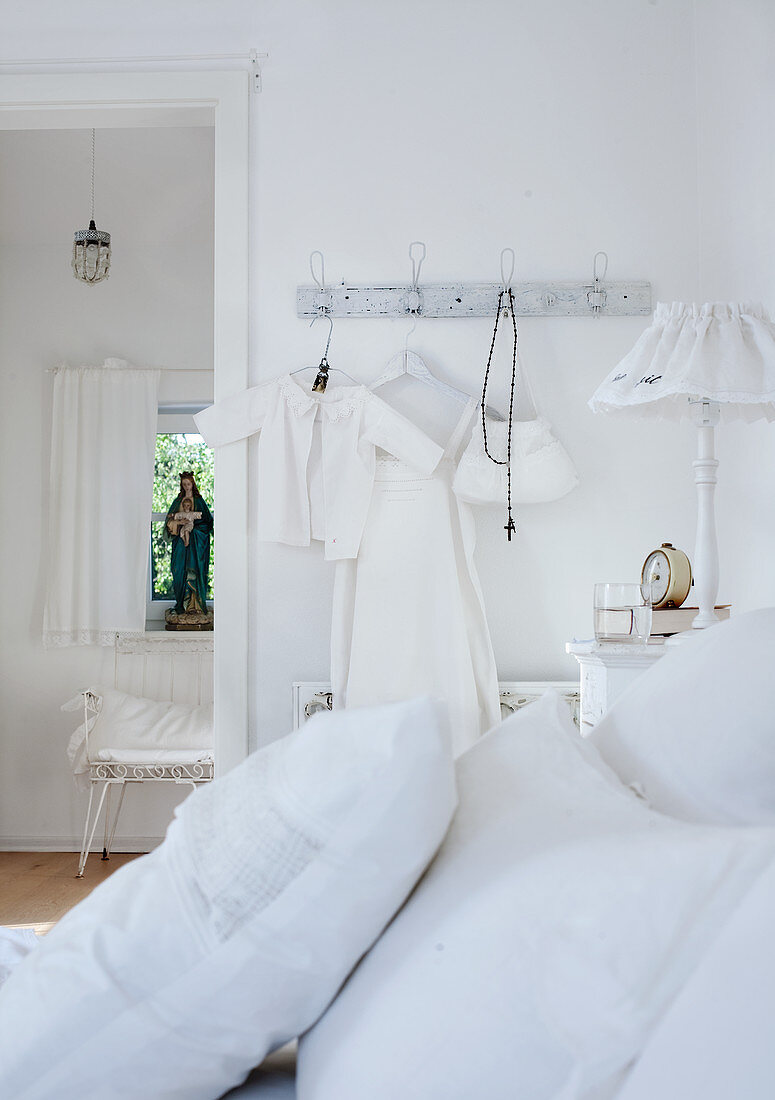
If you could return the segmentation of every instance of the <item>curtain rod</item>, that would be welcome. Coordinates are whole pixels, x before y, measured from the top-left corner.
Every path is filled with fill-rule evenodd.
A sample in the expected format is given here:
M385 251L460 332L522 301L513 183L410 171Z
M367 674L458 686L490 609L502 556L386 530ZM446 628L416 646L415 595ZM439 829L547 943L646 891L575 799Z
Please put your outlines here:
M113 64L159 62L175 62L221 60L239 60L254 61L267 58L268 54L252 50L248 53L221 53L189 55L157 55L126 57L46 58L32 59L28 58L10 59L0 59L0 65L18 66L31 65L103 64Z

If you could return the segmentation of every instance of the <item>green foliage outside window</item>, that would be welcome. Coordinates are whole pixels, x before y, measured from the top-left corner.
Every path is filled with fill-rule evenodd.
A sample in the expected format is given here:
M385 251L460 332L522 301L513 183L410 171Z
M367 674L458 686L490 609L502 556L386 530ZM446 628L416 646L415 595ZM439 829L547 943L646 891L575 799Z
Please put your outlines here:
M214 465L212 449L206 446L201 436L194 434L158 434L156 444L155 474L153 492L153 513L166 513L180 490L179 475L184 470L193 471L199 492L214 514ZM164 536L164 520L154 520L151 532L152 594L154 600L173 600L170 542ZM211 541L210 567L207 590L212 594L215 544L214 537Z

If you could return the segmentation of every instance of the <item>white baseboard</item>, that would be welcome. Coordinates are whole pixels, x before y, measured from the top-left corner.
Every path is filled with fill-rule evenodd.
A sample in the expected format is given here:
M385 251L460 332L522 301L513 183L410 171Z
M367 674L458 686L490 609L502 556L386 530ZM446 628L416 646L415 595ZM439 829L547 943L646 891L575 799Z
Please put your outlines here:
M62 836L0 836L0 851L13 852L17 851L64 852L80 853L82 837ZM125 837L115 838L111 851L117 853L143 853L151 851L163 841L163 837ZM91 852L102 852L102 841L95 836Z

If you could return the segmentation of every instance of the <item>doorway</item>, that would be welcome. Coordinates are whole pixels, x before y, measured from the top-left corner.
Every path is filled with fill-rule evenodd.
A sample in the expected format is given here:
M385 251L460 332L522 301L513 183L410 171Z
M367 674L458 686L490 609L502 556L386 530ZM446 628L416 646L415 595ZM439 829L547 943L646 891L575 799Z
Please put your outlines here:
M212 134L214 193L214 242L212 265L214 273L212 357L216 399L245 389L248 378L248 74L244 72L190 72L182 73L106 73L0 77L0 130L57 131L60 143L93 127L107 135L121 129L168 131L169 135L187 128L209 128ZM217 599L214 681L215 705L216 770L223 773L244 758L248 750L247 680L248 654L247 594L247 445L238 443L217 457L219 551L215 584ZM27 721L45 721L45 716L26 713L3 724L4 756L13 761ZM65 745L51 745L50 760L41 761L40 782L68 783L66 771L57 776ZM53 819L41 830L39 847L48 847L71 830ZM32 613L20 626L39 639L40 627ZM57 187L57 159L48 164L50 186ZM18 847L36 847L34 835L18 836ZM73 654L52 654L64 666L73 663ZM6 361L2 370L12 379L14 364ZM99 288L83 288L86 294L99 294ZM37 315L34 323L47 324L47 318ZM62 241L54 241L51 248L61 249ZM73 280L65 266L63 278ZM88 179L84 198L88 204ZM0 834L8 833L5 821ZM28 293L35 294L34 280Z

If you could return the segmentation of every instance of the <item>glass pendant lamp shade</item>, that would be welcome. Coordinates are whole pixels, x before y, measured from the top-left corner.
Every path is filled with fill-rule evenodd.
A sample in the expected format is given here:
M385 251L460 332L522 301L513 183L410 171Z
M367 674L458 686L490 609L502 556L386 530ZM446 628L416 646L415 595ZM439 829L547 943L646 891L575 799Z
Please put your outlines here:
M110 233L96 229L95 221L91 219L88 229L75 231L74 238L72 264L75 277L84 282L91 284L97 283L105 279L109 273L111 256Z
M95 129L92 133L91 198L91 217L88 229L77 230L74 235L72 262L74 277L90 285L101 282L109 275L111 259L111 237L109 232L97 230L94 218L95 139Z

